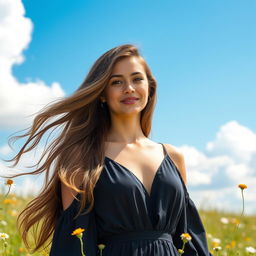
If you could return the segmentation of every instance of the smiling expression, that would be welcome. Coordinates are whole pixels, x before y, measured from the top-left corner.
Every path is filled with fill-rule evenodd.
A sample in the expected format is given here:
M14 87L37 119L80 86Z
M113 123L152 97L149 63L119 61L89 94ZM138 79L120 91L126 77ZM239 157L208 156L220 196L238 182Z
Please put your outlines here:
M104 91L105 98L103 97L105 100L111 113L120 114L132 114L141 112L147 104L149 88L148 84L148 80L143 66L137 57L133 56L131 57L127 57L119 61L115 64L111 75L107 85ZM122 101L128 97L135 97L137 100L131 100Z

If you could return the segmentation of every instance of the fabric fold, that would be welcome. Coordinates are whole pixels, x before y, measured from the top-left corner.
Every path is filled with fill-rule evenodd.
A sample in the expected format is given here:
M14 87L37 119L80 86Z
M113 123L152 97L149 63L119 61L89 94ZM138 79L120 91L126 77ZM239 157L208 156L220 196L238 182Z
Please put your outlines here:
M174 244L177 249L182 249L183 242L180 236L184 233L189 233L192 239L185 244L184 252L183 256L213 256L209 251L206 237L206 233L204 227L197 209L193 201L190 197L186 189L186 195L185 200L186 202L181 214L178 224L177 224L175 232L173 236L173 240Z

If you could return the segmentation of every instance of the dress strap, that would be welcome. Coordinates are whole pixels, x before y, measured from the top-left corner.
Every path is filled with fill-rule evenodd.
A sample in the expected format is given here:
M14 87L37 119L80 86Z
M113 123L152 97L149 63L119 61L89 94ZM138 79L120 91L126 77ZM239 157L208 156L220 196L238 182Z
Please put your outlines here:
M189 194L187 188L181 175L177 167L170 156L169 154L169 160L170 158L173 164L177 170L177 172L180 178L183 185L185 191L186 199L189 198ZM163 147L164 153L165 151L165 157L167 153L168 154L166 149L164 145L163 145L164 144L159 142L160 145L161 143Z
M164 152L165 157L167 154L168 154L166 149L164 145L162 144L164 143L158 143L162 145Z

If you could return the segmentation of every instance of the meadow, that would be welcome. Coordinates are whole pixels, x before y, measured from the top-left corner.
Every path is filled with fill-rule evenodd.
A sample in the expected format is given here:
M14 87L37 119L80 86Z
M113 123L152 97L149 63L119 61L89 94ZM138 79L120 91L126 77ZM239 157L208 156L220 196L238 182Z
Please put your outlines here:
M232 213L222 212L212 209L208 211L198 209L203 223L205 227L210 252L215 256L233 256L256 255L256 216L243 216L244 208L243 190L247 188L245 184L239 184L242 185L237 187L242 191L241 202L242 213L239 215ZM1 188L0 197L0 256L27 256L31 255L38 256L44 256L49 255L49 248L40 252L32 254L26 249L21 239L21 236L18 232L16 220L19 213L33 197L28 197L24 198L17 195L11 191L11 187L15 185L12 180L6 180ZM186 245L183 250L186 251Z

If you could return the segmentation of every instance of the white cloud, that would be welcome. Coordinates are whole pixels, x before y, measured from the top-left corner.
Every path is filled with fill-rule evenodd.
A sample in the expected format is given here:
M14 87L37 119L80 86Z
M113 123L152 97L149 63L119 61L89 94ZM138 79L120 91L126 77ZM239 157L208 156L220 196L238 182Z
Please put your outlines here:
M241 199L241 192L237 185L241 183L247 184L248 188L244 192L246 195L245 199L247 203L246 213L256 213L256 196L254 188L256 187L256 172L255 168L256 158L256 134L248 128L239 124L237 121L231 121L221 126L216 135L215 140L207 143L205 152L201 152L192 146L182 145L178 149L184 154L187 172L188 189L192 198L198 206L200 200L206 201L207 205L211 204L213 206L228 210L238 210Z
M217 155L227 155L231 157L237 161L249 162L254 154L256 153L256 134L248 128L239 124L237 121L231 121L221 127L217 135L215 140L207 143L206 148L210 156Z
M42 187L43 183L43 181L39 176L35 177L28 177L26 176L18 181L15 187L13 192L24 197L28 197L26 196L31 195L35 196L38 195Z
M10 1L0 0L0 110L0 129L7 130L11 128L24 127L31 123L31 117L27 116L35 113L48 103L56 99L64 96L64 92L58 82L53 82L49 87L42 80L37 80L33 82L21 83L13 76L12 71L13 65L22 63L26 59L21 53L28 47L31 40L33 25L30 19L24 16L25 14L25 10L21 0L14 0Z
M4 146L0 147L0 154L4 155L5 156L6 156L12 152L10 151L12 151L10 147L6 144L7 145L2 145Z

